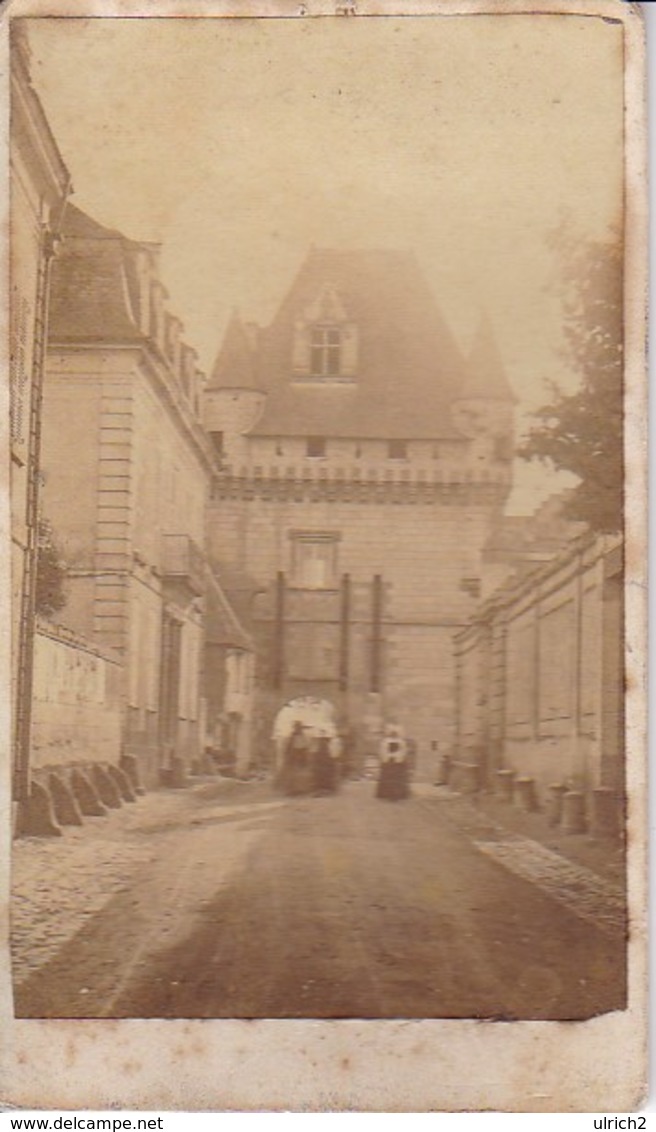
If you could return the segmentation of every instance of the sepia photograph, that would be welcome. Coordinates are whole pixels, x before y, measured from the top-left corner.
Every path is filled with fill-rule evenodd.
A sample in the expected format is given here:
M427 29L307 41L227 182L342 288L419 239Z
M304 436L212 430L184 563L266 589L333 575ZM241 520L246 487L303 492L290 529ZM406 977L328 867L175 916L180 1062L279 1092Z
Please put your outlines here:
M11 791L10 1010L14 1020L68 1020L67 1036L91 1020L483 1021L510 1038L526 1023L622 1022L631 1003L631 947L644 933L641 878L632 883L626 848L644 851L644 749L638 708L628 756L626 688L641 692L640 627L628 661L625 580L643 574L644 375L640 252L632 233L644 219L639 175L631 177L627 89L639 105L643 72L627 80L627 38L640 36L638 6L607 0L527 11L520 5L432 5L405 11L305 3L280 10L208 5L188 14L94 5L7 8L9 111L9 424L11 532ZM358 1107L334 1090L332 1107Z

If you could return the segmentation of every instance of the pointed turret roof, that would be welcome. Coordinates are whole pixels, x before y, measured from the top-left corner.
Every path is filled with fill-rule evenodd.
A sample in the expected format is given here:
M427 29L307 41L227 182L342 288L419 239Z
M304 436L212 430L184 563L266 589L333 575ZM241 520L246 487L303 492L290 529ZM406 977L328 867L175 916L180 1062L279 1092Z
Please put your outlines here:
M492 324L487 314L483 312L473 342L467 365L467 374L462 393L462 399L475 399L517 401L517 398L508 380Z
M258 385L268 393L265 410L253 433L264 435L317 435L370 438L434 438L457 435L451 422L450 405L461 393L465 372L464 360L414 256L410 252L385 249L336 250L315 248L310 251L271 325L260 333L258 352ZM353 379L343 383L296 381L293 369L293 346L297 323L312 317L313 310L331 302L357 333L357 359Z
M235 388L250 389L257 388L255 360L251 329L244 324L237 310L233 310L225 334L206 389Z

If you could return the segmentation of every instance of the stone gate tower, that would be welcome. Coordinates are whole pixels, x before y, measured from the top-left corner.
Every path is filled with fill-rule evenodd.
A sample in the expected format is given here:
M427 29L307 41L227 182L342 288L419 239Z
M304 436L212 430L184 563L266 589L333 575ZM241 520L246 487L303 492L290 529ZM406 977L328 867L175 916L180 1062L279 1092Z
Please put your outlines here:
M223 467L209 511L210 552L219 564L252 579L252 612L259 646L257 720L260 743L267 743L278 711L293 698L308 696L330 701L341 724L355 732L361 748L372 742L381 718L398 721L418 744L419 774L433 775L437 748L442 752L452 743L455 714L452 636L467 620L479 593L480 553L511 486L513 401L490 327L483 323L468 361L461 354L412 255L403 252L311 250L271 325L261 331L233 316L205 395L205 423L223 453Z

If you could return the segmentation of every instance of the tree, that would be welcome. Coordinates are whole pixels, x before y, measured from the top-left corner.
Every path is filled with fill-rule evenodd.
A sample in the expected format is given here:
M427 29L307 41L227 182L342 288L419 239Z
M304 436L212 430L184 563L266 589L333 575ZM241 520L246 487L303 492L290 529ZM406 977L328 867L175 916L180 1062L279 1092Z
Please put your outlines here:
M40 518L38 525L38 549L36 573L36 588L35 607L37 615L49 617L63 609L66 604L67 598L65 587L66 571L51 525L46 519Z
M563 357L579 378L579 388L567 394L557 382L548 382L553 400L532 414L536 420L518 454L528 460L539 459L550 463L554 468L574 473L580 481L570 494L564 508L567 517L586 521L592 530L603 534L622 530L623 450L622 366L623 350L623 269L621 241L574 243L570 235L560 234L553 242L561 254L559 277L565 343Z

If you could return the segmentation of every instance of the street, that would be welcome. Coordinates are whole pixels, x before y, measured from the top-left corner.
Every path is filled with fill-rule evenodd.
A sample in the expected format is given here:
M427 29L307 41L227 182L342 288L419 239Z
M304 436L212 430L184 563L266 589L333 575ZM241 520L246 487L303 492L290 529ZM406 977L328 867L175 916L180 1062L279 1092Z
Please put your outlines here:
M346 783L337 796L284 798L267 783L207 782L189 790L154 794L43 847L29 840L16 849L14 937L16 1014L20 1017L324 1017L448 1017L575 1019L623 1007L624 937L619 906L612 915L612 892L587 869L577 869L531 840L503 835L474 814L463 824L448 793L427 787L402 804L378 801L371 781ZM56 892L58 871L67 874L70 889L63 897Z

